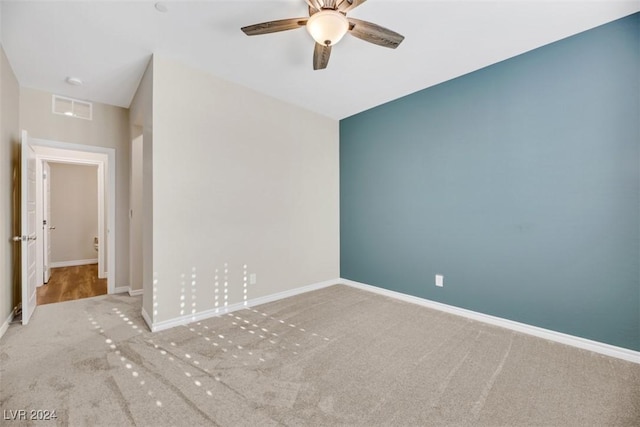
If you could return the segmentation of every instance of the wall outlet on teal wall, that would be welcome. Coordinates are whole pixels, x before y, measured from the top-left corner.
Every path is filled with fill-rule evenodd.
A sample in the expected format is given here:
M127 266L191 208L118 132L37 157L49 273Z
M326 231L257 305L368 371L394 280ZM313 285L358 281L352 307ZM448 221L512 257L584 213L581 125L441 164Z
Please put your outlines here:
M437 274L435 276L435 286L439 287L443 287L443 275Z

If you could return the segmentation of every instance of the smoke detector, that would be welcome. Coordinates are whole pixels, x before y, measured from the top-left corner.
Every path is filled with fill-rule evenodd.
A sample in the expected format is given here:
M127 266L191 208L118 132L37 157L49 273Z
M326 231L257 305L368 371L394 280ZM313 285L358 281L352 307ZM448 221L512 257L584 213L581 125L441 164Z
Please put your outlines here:
M83 82L82 80L76 77L67 77L66 80L67 83L74 86L82 86Z

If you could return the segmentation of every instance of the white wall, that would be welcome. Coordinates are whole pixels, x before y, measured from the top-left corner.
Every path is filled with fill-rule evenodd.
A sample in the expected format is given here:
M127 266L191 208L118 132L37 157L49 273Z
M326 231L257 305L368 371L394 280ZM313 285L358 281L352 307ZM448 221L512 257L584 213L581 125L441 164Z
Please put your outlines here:
M226 268L229 304L243 302L243 274L257 274L257 284L248 286L248 299L255 298L339 277L339 199L338 122L166 59L155 57L153 73L153 272L157 285L154 323L213 308L216 277L222 294ZM185 306L181 307L181 295L185 295Z
M132 157L136 138L142 145L142 153L136 153L135 160L131 165L130 177L135 175L135 181L130 179L130 187L133 191L131 203L132 213L130 224L134 232L130 244L133 251L130 258L131 274L131 288L134 292L143 289L143 312L152 315L153 245L153 210L152 195L153 181L152 177L153 119L153 76L154 62L151 58L130 106L130 119L131 127L130 134Z
M130 217L130 286L133 292L135 290L143 289L143 216L142 218L143 206L142 200L143 194L143 145L144 143L142 130L132 141L131 153L130 202L130 208L131 212Z
M51 260L53 264L97 259L98 255L94 248L94 237L98 237L98 166L91 166L56 163L50 163L51 195L51 225L56 227L51 233Z
M0 46L2 43L2 26L3 28L2 21L2 15L3 3L4 2L0 1Z
M4 51L0 44L0 337L6 327L5 321L9 318L15 305L19 300L17 284L19 271L12 266L19 260L14 258L14 247L18 256L20 245L11 242L12 235L20 233L13 221L15 216L13 210L13 191L14 187L13 178L18 159L19 139L19 87L18 82L5 55Z
M28 131L30 137L63 142L116 149L116 207L115 230L115 264L116 268L115 287L127 287L129 280L129 164L130 158L129 137L129 111L123 108L97 103L93 103L93 120L90 121L51 113L51 93L34 89L20 88L20 127Z

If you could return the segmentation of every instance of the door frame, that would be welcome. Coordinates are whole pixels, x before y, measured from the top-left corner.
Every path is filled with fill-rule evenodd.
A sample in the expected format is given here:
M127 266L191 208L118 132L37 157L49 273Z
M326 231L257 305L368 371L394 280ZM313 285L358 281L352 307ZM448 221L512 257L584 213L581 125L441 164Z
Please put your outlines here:
M39 188L38 208L40 225L37 229L39 234L43 235L42 222L42 197L43 185L42 180L43 162L50 162L98 166L98 209L99 213L98 226L99 242L98 240L99 277L107 279L107 294L116 293L115 279L116 275L115 256L115 227L116 195L115 174L116 166L115 149L94 146L33 138L29 140L36 152L36 162L37 170L36 182ZM43 250L43 239L39 238L35 242L40 242L37 251L39 255L38 265L38 285L42 285L44 261ZM105 241L107 250L105 254Z
M43 237L42 242L43 247L41 253L44 261L38 263L43 268L43 284L48 283L50 276L50 272L51 268L50 264L51 232L51 202L50 198L51 194L50 189L51 189L50 164L46 161L42 161L41 165L43 169L43 173L41 182L42 188L41 196L42 204L41 209L39 209L42 216L42 220L38 222L42 224L42 233ZM41 286L39 282L37 286Z

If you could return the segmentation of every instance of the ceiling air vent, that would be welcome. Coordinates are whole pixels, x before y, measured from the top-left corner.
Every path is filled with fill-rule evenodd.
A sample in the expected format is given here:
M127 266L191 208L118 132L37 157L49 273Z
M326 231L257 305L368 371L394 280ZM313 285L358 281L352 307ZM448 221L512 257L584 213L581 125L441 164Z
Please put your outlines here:
M92 120L92 103L75 99L64 97L57 95L53 95L52 108L53 113L67 116L89 120Z

